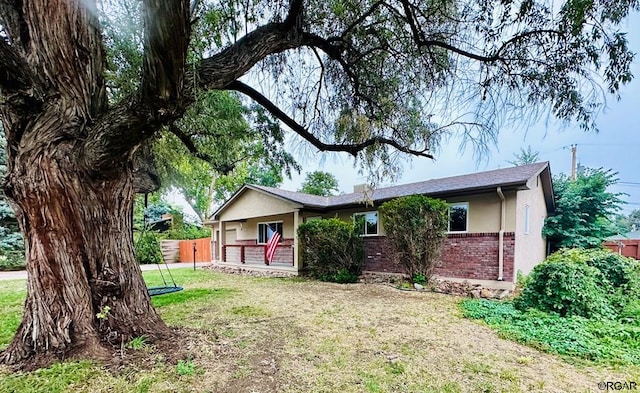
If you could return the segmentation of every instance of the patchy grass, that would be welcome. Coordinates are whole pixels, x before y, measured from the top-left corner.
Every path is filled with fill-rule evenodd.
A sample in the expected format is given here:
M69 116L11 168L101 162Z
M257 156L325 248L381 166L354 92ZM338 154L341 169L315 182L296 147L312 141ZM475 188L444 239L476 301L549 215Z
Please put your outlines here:
M451 393L474 392L541 392L554 391L573 392L596 391L598 381L640 381L640 369L635 366L618 367L582 362L577 365L558 357L502 339L491 329L464 318L460 310L458 298L438 294L400 291L387 286L355 284L342 285L295 279L260 279L181 269L172 272L177 283L185 287L184 291L156 297L152 299L159 312L169 324L179 328L185 338L179 343L189 356L172 363L141 339L126 349L147 357L144 362L132 362L123 368L107 370L92 363L68 362L32 373L12 373L0 367L0 391L5 392L258 392L430 392ZM5 324L6 316L13 312L19 315L24 295L24 282L3 283L0 296L0 323ZM144 277L150 285L163 285L158 272L147 272ZM8 325L0 340L7 343L18 322Z

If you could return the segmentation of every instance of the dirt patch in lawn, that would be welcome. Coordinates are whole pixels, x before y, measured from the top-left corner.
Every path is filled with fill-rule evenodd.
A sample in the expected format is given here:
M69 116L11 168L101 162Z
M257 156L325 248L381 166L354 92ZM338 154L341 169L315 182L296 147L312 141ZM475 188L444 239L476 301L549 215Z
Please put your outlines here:
M222 392L389 392L396 391L425 392L519 392L529 391L550 392L597 391L597 382L635 378L639 370L617 370L611 367L571 364L566 360L499 338L494 331L483 325L462 318L457 303L461 299L446 295L400 291L385 285L357 284L344 285L298 280L252 278L218 274L218 285L233 287L239 291L239 295L199 311L199 319L210 321L207 329L216 332L217 339L207 352L195 342L193 348L201 350L196 359L207 370L201 384Z
M172 305L168 294L164 305L157 308L166 321L179 333L180 338L156 347L156 352L143 349L120 364L117 370L91 370L91 377L63 390L71 392L232 392L236 393L311 392L571 392L598 391L597 384L602 381L640 381L640 369L631 366L625 369L590 364L543 353L501 338L490 328L462 317L458 305L460 298L441 294L400 291L386 285L366 284L341 285L296 279L257 278L206 272L208 279L195 282L187 290L207 290L205 295Z

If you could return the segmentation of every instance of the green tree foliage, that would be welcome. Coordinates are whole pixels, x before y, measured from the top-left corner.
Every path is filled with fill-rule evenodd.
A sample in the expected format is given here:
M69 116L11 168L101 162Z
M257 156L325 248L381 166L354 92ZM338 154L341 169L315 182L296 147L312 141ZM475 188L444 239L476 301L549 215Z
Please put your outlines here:
M521 148L519 153L514 153L514 160L508 162L515 166L520 166L535 163L539 161L539 152L532 150L530 144L525 151L525 148Z
M297 191L309 194L323 196L327 196L334 195L339 190L338 186L338 182L334 175L330 173L321 171L314 171L307 174L301 188Z
M554 178L554 197L556 205L555 212L545 220L543 233L554 249L575 247L588 248L599 247L605 237L612 235L616 232L615 227L612 222L622 202L619 193L612 193L606 189L618 181L616 174L610 170L585 168L577 174L577 179L572 182L568 176L563 174Z
M630 307L637 307L640 294L637 290L640 283L638 274L640 265L632 259L623 257L608 250L563 249L549 256L545 261L534 268L515 306L522 310L532 307L542 311L558 313L562 316L580 316L588 318L609 318L627 314Z
M412 276L422 276L428 280L432 274L435 263L440 254L446 235L448 224L448 206L444 201L427 197L422 195L414 195L395 199L384 203L380 206L379 211L386 234L390 249L390 255L393 260L403 266L407 273Z
M336 218L322 220L312 220L300 225L298 231L302 261L311 276L325 281L342 282L355 282L361 273L364 260L364 247L362 238L359 236L354 224L345 222Z
M615 225L617 230L619 234L624 234L628 232L640 230L640 209L635 209L627 215L620 214L616 216L615 221Z
M163 189L174 187L180 191L203 223L211 216L213 207L219 205L243 184L250 183L277 187L282 181L283 173L289 177L292 170L299 170L299 166L289 153L285 152L283 147L284 135L278 124L265 114L264 109L254 106L251 110L243 106L237 94L226 92L208 92L201 95L200 101L189 109L184 118L165 131L153 146L154 156Z

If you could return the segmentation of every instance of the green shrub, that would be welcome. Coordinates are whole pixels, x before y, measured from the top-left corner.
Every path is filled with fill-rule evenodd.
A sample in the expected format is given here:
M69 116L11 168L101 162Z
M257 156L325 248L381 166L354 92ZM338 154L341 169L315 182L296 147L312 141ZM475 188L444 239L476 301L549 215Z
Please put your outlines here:
M627 283L629 279L628 275L630 270L636 262L633 259L622 256L609 250L599 249L582 249L575 248L571 249L563 249L556 252L549 256L546 261L553 262L580 263L584 263L590 266L597 268L614 288L619 287Z
M354 224L345 222L335 218L323 220L315 220L304 223L299 226L298 231L303 263L311 276L325 281L344 282L356 282L362 270L364 253L363 240L358 234Z
M583 263L573 263L569 261L545 261L535 267L531 273L529 281L515 304L518 309L525 310L532 307L542 311L558 313L562 316L575 315L588 318L595 317L609 317L613 315L613 309L607 297L608 293L606 279L602 273L596 268Z
M623 311L627 304L632 302L640 296L640 267L636 261L605 250L563 249L551 255L533 270L520 296L516 301L516 306L523 310L530 307L549 312L556 312L562 315L577 315L589 318L596 317L613 317Z
M448 225L448 205L442 200L434 199L421 195L412 195L391 200L381 205L379 211L390 249L390 258L401 265L412 278L420 278L426 281L431 277L434 265L439 256L446 237L446 232Z
M0 271L4 271L21 270L25 269L25 257L23 252L13 251L5 251L0 253Z
M211 229L204 227L201 228L191 224L183 224L178 226L174 224L171 229L161 234L162 239L183 240L191 240L203 238L211 237Z
M162 262L162 254L159 241L158 240L158 233L153 231L142 231L137 234L135 241L135 253L138 263L143 264L156 264Z

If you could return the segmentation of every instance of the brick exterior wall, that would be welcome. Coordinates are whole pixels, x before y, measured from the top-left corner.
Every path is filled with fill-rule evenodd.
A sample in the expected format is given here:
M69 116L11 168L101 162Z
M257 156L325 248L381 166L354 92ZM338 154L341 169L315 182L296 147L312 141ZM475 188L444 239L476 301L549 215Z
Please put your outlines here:
M499 240L498 233L471 233L467 234L449 234L445 242L440 259L436 265L434 273L444 277L449 277L484 280L496 280L498 276L498 252ZM404 273L402 267L391 262L386 254L388 249L386 237L366 237L364 241L365 245L365 263L364 270L374 272L397 273ZM504 235L504 253L503 276L505 281L514 282L514 262L515 234L507 231Z

